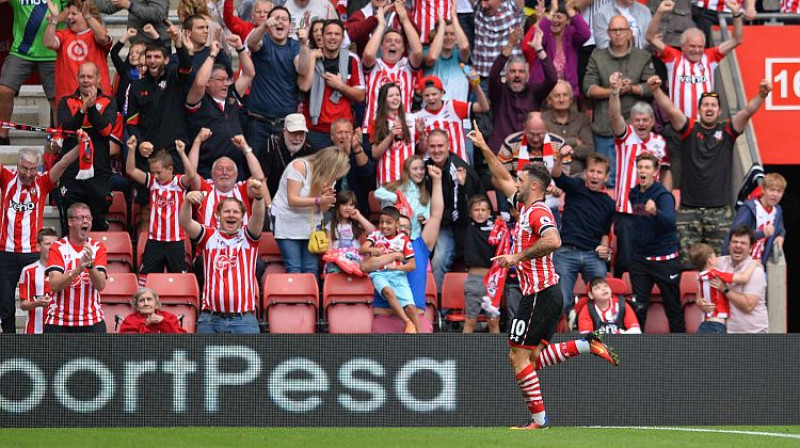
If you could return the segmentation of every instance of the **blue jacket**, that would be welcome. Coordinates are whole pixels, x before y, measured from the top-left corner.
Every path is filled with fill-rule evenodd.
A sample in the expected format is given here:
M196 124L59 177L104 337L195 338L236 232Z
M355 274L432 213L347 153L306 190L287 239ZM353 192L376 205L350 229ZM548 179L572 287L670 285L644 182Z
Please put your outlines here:
M731 229L739 225L745 224L755 231L756 241L765 237L764 232L760 230L756 230L757 224L755 199L747 201L739 208L731 226ZM785 238L786 231L784 226L782 209L780 205L776 205L775 221L773 225L775 229L775 233L768 238L761 259L762 264L765 266L774 246L774 241L777 236L781 236ZM729 255L730 230L720 252L724 255Z
M634 257L639 258L670 255L678 251L678 238L677 234L674 196L661 184L656 182L643 193L638 186L631 189L630 196L630 201L634 211L635 227L635 238ZM646 202L651 199L655 202L657 209L656 215L652 216L645 213L644 209Z

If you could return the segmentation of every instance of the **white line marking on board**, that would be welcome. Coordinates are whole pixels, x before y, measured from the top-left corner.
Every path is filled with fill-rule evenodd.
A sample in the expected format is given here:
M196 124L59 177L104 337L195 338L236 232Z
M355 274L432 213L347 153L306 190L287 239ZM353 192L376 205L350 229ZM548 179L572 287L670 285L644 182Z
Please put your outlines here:
M659 430L672 431L695 432L715 433L748 435L761 436L776 437L794 439L800 439L800 434L789 434L755 431L733 430L725 430L698 428L669 427L643 426L586 426L583 428L598 429L622 429L645 430Z

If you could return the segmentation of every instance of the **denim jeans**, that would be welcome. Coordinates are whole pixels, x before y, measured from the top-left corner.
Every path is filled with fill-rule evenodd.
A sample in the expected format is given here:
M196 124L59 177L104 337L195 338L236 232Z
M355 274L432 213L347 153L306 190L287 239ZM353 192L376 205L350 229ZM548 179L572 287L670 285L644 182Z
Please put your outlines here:
M695 334L726 334L727 332L726 324L723 324L719 322L709 321L703 321L699 326Z
M607 272L606 263L600 259L596 252L592 251L586 251L570 246L562 246L553 254L553 264L560 278L559 282L564 300L564 310L567 315L574 304L574 296L573 291L579 273L581 274L584 281L588 282L597 277L605 277Z
M197 322L197 334L259 334L260 332L257 320L255 316L252 312L230 318L226 318L221 316L217 316L206 310L201 313Z
M286 273L312 273L318 276L319 270L318 261L318 255L312 254L308 251L308 244L309 240L275 239L280 250Z
M441 289L444 275L450 270L456 251L454 231L453 227L449 226L441 228L436 243L432 260L432 267L437 286L437 291L441 292Z
M610 163L610 167L609 178L606 185L610 188L614 187L616 179L616 151L613 137L607 137L595 135L594 137L595 151L607 157Z

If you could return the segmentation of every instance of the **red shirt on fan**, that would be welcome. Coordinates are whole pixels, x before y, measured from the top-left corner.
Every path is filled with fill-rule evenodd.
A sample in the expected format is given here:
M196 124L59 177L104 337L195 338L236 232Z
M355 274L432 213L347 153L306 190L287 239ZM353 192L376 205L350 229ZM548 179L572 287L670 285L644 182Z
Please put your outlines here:
M379 91L382 86L388 83L396 83L400 88L402 100L406 114L410 113L413 100L413 91L416 79L417 69L412 68L410 63L407 57L403 57L398 62L391 66L381 59L377 59L374 66L365 70L367 72L366 101L366 111L364 116L363 129L373 129L372 125L377 111L377 103Z
M80 65L86 62L92 62L97 66L99 74L99 86L102 91L108 93L112 92L107 61L113 43L111 37L107 36L107 42L103 45L97 44L93 31L89 29L79 33L75 33L67 29L56 30L56 39L59 44L56 61L56 96L55 100L57 105L61 97L71 95L78 87L77 77Z
M692 119L697 118L698 110L698 104L701 94L714 91L714 72L719 63L725 56L719 50L718 46L706 49L700 60L696 62L689 61L680 50L667 46L659 57L666 65L668 74L670 98L676 107L682 111L688 117Z
M51 293L49 285L49 278L45 273L45 266L38 260L33 263L23 268L19 282L19 288L20 300L30 302L35 302L37 298ZM44 325L44 318L46 311L44 307L37 307L28 311L28 320L26 325L25 334L39 334L43 333Z
M150 192L150 220L148 232L148 239L159 241L172 242L183 241L185 237L183 229L179 226L179 210L185 196L185 188L181 179L184 175L178 174L174 175L172 181L167 184L160 184L153 175L147 173L146 185Z
M622 213L633 214L633 208L629 199L631 189L638 185L636 170L636 157L644 151L651 151L658 159L660 167L669 167L669 159L665 139L659 135L651 132L645 140L640 139L632 126L628 125L623 136L614 138L616 158L617 181L615 187L616 206L615 211ZM656 172L656 181L660 180Z
M451 8L452 4L451 0L415 0L414 3L411 16L413 22L420 32L420 36L421 42L426 43L433 37L431 31L437 26L440 17L450 21L452 15Z
M206 193L206 199L199 205L194 207L195 220L202 225L214 228L218 226L215 214L218 206L221 200L228 197L234 197L244 204L245 208L245 212L242 225L246 226L248 221L248 217L251 213L251 199L247 193L247 185L246 181L241 181L236 183L233 189L224 193L215 188L214 184L200 177L200 186L199 191Z
M354 117L352 111L352 102L342 94L339 98L337 103L331 102L330 97L334 90L326 82L322 96L320 115L315 125L310 115L310 102L307 100L302 103L302 111L305 117L309 130L329 134L332 122L340 118L344 118L353 123ZM360 60L356 54L351 53L349 59L348 77L341 76L346 85L364 90L365 88L365 83ZM338 69L338 58L333 60L329 60L322 58L322 64L326 66L326 74L329 68L328 63L334 69L333 73L341 75ZM315 76L321 76L316 73Z
M377 186L381 186L387 183L396 181L401 178L405 161L415 154L415 118L414 114L406 113L406 125L410 131L411 142L406 142L403 140L393 140L390 146L377 162L376 173ZM388 119L388 129L391 129L397 121L396 119ZM369 135L374 135L374 129L370 128Z
M203 308L217 312L240 313L253 312L255 307L255 299L257 294L256 263L258 256L258 236L252 236L245 227L241 228L238 233L231 235L222 232L218 229L205 226L198 238L197 248L203 259L205 282L203 294Z
M422 118L425 124L425 131L426 135L435 129L441 129L447 132L451 152L455 154L463 160L469 162L466 150L466 142L463 124L463 119L472 119L470 103L456 100L444 100L441 108L436 111L431 111L426 107L414 114L418 118Z
M704 313L704 320L711 318L727 319L730 315L730 310L729 301L723 292L711 286L710 279L717 278L726 283L733 283L733 273L719 271L715 269L700 272L697 274L698 290L703 301L712 303L716 306L712 312Z
M623 301L625 308L624 323L624 328L617 328L616 325L620 308L620 301L617 297L612 297L607 307L604 309L598 306L594 301L590 300L587 304L585 308L580 311L578 318L578 331L583 334L592 332L599 329L595 328L593 320L588 307L595 307L595 311L603 323L606 329L611 328L616 328L615 334L621 334L625 330L629 330L632 328L641 328L635 312L627 302Z
M382 255L397 252L402 252L406 261L414 257L414 252L412 244L408 236L403 233L398 233L392 237L387 237L380 231L374 231L367 236L366 240L372 243L372 246L382 251ZM385 270L390 266L400 266L404 263L396 261L386 265L380 270Z
M165 311L159 310L155 313L165 318L157 324L147 325L146 322L147 317L137 312L132 313L125 318L119 330L119 334L181 334L187 332L180 325L179 321L176 315Z
M519 219L514 231L514 240L512 253L517 254L534 245L547 230L556 228L555 220L549 207L542 201L537 201L527 208L522 202L517 201L517 193L509 201L519 212ZM552 252L545 256L523 261L516 266L520 285L523 295L532 295L547 288L558 284L559 277L554 268L552 261Z
M23 186L16 171L12 171L3 167L0 176L0 189L3 211L0 217L0 250L7 252L26 253L39 252L38 245L36 241L36 235L43 225L43 216L47 196L55 186L51 181L49 172L39 173L33 183L27 187Z
M45 324L61 326L90 326L105 320L100 304L100 294L94 287L88 271L84 270L72 282L68 287L55 294L47 315ZM77 246L73 244L66 237L53 243L50 249L47 266L45 273L48 274L52 271L57 271L63 273L73 270L79 265L85 247L89 246L94 254L95 268L106 273L107 253L105 245L101 242L88 238L84 244Z

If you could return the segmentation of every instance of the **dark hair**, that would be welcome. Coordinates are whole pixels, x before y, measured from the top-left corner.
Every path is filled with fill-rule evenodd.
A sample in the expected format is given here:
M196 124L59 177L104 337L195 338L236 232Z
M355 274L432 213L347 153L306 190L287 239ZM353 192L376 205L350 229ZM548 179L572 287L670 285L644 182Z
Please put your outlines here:
M337 232L337 227L340 223L339 206L345 204L352 202L357 208L358 203L357 198L354 192L350 190L342 190L337 195L331 220L331 243L339 239ZM351 220L351 226L353 233L353 237L357 240L365 231L365 230L358 221Z
M387 122L388 112L387 102L388 90L392 88L398 88L402 97L402 89L398 84L390 82L381 86L378 94L377 105L377 109L374 122L375 123L374 142L376 143L382 141L390 132L389 126ZM405 109L402 104L398 110L397 119L400 123L403 129L403 136L402 140L407 143L411 143L411 134L406 123Z
M312 49L319 49L313 36L313 30L316 25L321 25L321 30L324 30L325 23L325 19L318 18L313 20L309 29L309 47Z
M549 171L545 164L541 162L533 162L526 164L523 168L528 174L528 176L542 185L542 190L546 189L550 185L551 181L551 176Z
M610 162L607 157L600 153L595 152L588 155L586 159L586 169L592 164L604 164L606 167L606 173L610 172Z
M715 252L713 248L707 244L703 243L698 243L691 246L688 250L688 256L691 263L694 268L699 271L704 270L709 258L715 255Z
M174 161L172 157L167 150L161 149L154 154L149 157L148 162L150 164L157 163L155 162L161 163L164 168L170 167L174 167Z
M157 42L150 42L152 43L147 43L145 49L145 54L148 52L156 51L161 52L164 58L168 58L168 51L166 47L165 47L161 44Z
M341 20L337 19L328 19L323 21L323 34L325 29L326 28L331 25L335 25L340 27L340 28L344 33L344 25Z
M600 276L592 278L588 284L588 286L589 292L595 286L599 284L608 284L608 282L605 277L601 277Z
M194 14L189 17L184 21L183 26L183 30L187 31L191 31L193 27L196 20L202 20L207 21L206 17L202 15L198 14Z
M272 17L273 13L280 10L284 11L288 14L290 22L291 20L291 14L288 9L284 6L273 6L273 7L270 11L267 17L269 18Z
M745 224L741 224L731 228L730 233L730 238L735 236L737 237L747 235L750 241L750 247L754 244L756 240L754 230L749 226Z
M386 216L393 219L395 221L399 221L401 215L399 211L396 207L392 206L387 206L382 208L381 213L382 216Z
M36 237L36 241L40 244L44 237L54 237L58 238L58 234L54 228L50 227L44 227L38 231Z

